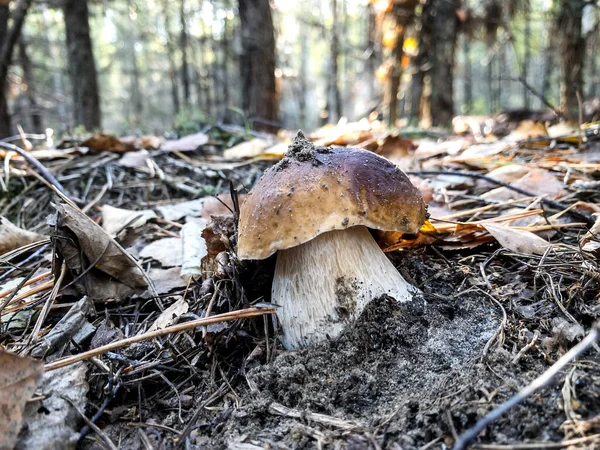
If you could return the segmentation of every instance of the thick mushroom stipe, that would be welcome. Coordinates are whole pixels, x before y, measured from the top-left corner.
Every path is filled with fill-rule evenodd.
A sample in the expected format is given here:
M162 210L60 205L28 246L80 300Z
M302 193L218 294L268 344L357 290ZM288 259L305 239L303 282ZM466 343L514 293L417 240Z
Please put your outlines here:
M295 349L311 345L339 335L346 326L352 324L371 300L387 295L401 302L410 300L415 288L405 281L378 246L365 226L357 226L348 229L327 232L306 243L278 253L274 279L272 287L272 301L281 307L277 313L283 332L283 344L286 349Z

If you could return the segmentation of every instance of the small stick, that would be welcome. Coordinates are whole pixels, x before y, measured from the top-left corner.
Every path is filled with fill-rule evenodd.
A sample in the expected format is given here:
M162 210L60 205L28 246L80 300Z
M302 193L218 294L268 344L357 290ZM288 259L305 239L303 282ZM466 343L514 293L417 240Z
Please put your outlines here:
M65 196L70 197L68 193L56 178L34 157L28 152L12 144L0 141L0 147L4 148L17 153L21 156L30 164L38 170L43 178L49 183L54 186Z
M484 180L493 184L509 189L526 196L531 197L537 197L536 195L523 189L476 172L458 171L440 171L426 170L424 171L405 171L406 174L413 175L445 175L466 177ZM592 225L595 223L595 218L591 215L574 210L567 211L573 216L585 221L587 224ZM542 203L558 210L564 210L569 208L569 206L549 199L545 197L539 197Z
M137 342L149 340L162 336L199 327L222 322L232 321L237 319L260 316L275 313L275 308L249 308L216 315L206 318L195 320L153 331L117 341L88 351L80 354L67 357L57 360L45 366L45 371L49 371L64 367L79 361L85 360L90 358Z
M9 289L0 292L0 298L3 298L9 295L16 290L18 291L18 288L28 286L32 284L40 281L52 275L52 271L49 271L27 280L26 278L22 286L13 289ZM40 267L39 266L34 269L36 270Z
M453 448L453 450L464 450L470 442L478 436L485 428L503 415L515 406L527 398L540 388L545 386L551 382L553 378L573 360L579 356L595 343L599 336L600 332L600 322L598 322L585 338L578 344L570 350L557 361L547 370L532 382L508 400L493 410L488 414L477 422L473 427L462 434Z

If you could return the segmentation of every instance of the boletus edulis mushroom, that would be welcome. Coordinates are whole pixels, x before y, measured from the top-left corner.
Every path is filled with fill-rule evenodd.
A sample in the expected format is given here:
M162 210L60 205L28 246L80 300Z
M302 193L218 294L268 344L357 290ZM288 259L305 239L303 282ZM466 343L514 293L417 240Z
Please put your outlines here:
M401 302L410 301L414 288L406 282L377 244L368 229L417 233L425 220L426 207L419 192L400 169L388 160L372 152L350 148L320 148L313 145L299 132L284 158L264 174L248 195L240 209L238 247L239 259L261 260L278 251L272 290L272 302L281 306L277 314L282 328L284 348L291 349L308 346L339 335L344 328L355 320L371 300L387 295Z

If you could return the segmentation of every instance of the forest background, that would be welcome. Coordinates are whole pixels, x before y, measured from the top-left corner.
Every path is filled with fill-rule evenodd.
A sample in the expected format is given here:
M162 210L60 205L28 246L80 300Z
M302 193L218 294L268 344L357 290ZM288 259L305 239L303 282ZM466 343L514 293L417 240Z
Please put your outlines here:
M343 0L288 2L281 0L147 0L0 0L0 138L16 133L18 125L28 132L42 132L49 127L59 135L102 129L117 134L165 133L184 134L201 129L207 123L238 123L272 131L279 128L312 130L326 123L336 123L342 118L352 121L367 117L384 120L393 126L450 127L454 115L488 115L508 111L519 114L553 110L577 123L580 110L588 116L598 110L596 96L600 95L598 58L600 9L597 1L579 0L422 0Z

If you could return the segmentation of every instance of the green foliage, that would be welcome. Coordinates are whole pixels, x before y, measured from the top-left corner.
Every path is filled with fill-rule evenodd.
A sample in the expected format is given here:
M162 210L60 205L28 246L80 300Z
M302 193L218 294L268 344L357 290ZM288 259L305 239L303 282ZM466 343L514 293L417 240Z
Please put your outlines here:
M207 116L202 111L195 109L182 109L176 116L173 123L174 130L179 136L183 136L199 132L209 121Z

